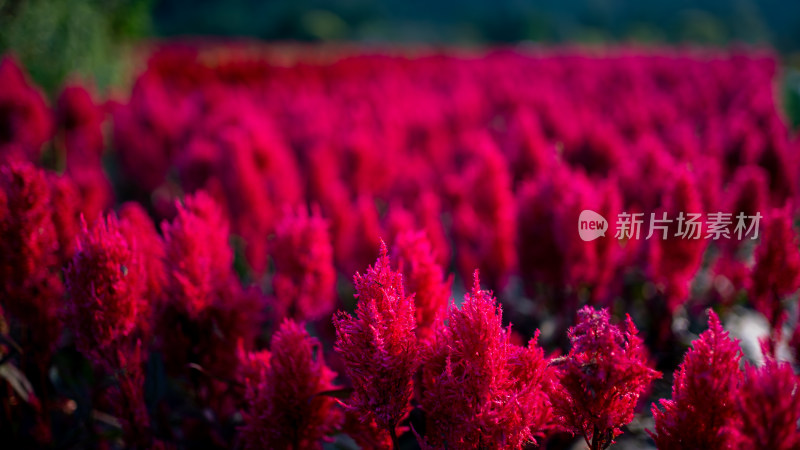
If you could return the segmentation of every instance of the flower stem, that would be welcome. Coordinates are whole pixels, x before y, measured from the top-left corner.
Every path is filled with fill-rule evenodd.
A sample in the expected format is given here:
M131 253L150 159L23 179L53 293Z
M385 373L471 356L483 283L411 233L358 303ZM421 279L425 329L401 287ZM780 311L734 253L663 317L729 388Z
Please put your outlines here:
M393 427L389 427L389 431L393 445L393 449L398 450L400 449L399 442L394 425Z

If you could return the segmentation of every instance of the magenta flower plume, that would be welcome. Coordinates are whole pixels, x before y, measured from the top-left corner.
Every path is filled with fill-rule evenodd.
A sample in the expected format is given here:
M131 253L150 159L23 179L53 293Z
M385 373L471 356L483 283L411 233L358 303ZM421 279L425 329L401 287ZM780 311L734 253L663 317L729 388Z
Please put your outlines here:
M374 266L368 268L364 275L357 273L354 278L357 302L355 318L340 310L334 318L336 333L335 349L344 360L346 372L353 385L354 392L346 407L358 413L362 422L367 423L374 420L379 427L394 434L398 425L411 409L409 404L414 392L412 382L418 363L419 350L415 333L415 313L413 296L406 296L401 273L391 270L386 245L382 243L380 255Z
M408 231L398 234L393 252L398 262L399 270L403 275L406 291L414 293L416 317L417 332L421 337L430 334L437 319L445 312L451 291L452 277L444 278L442 267L436 261L436 256L425 232L417 232Z
M27 163L14 163L0 168L0 236L0 302L6 313L18 320L31 330L30 337L32 347L46 355L53 348L60 333L60 322L57 316L63 289L60 274L59 237L54 225L55 210L63 210L64 205L54 209L51 200L51 187L44 171L39 170Z
M283 322L273 337L269 352L252 353L246 356L243 366L250 366L245 377L246 391L246 404L241 437L247 449L277 448L296 450L322 448L322 440L335 431L342 419L341 411L336 409L336 400L330 396L317 394L338 388L333 383L336 373L327 366L323 358L319 341L309 335L303 327L291 320Z
M741 374L739 367L741 352L737 341L730 338L713 311L709 311L709 328L693 342L674 378L672 400L660 399L661 410L654 403L651 408L655 421L655 431L648 431L659 449L684 449L688 448L719 449L730 448L735 441L731 428L737 421L737 400Z
M465 281L473 269L479 268L489 286L498 289L504 288L510 273L516 263L516 255L514 249L515 229L515 203L511 187L512 182L507 163L502 154L488 134L480 133L463 137L468 147L463 156L465 162L456 175L452 174L444 180L446 187L453 197L452 213L453 217L452 229L456 259L456 266Z
M68 166L81 165L99 165L104 145L102 129L104 118L104 112L102 106L97 104L87 88L78 84L70 84L61 91L56 104L56 117L62 136L64 148L67 154Z
M59 250L59 259L62 265L72 259L77 242L76 238L80 232L82 216L79 191L73 180L67 176L58 176L50 172L48 178L50 185L50 201L52 205L52 219L58 240Z
M149 448L152 444L146 406L144 402L144 382L142 345L139 335L142 315L150 310L144 295L146 291L145 280L138 269L137 258L121 231L119 221L111 215L88 226L84 223L73 258L65 273L68 297L65 313L65 321L74 333L78 350L90 359L96 368L114 377L116 384L102 393L104 400L121 422L125 444L131 448Z
M664 210L656 213L655 218L659 219L664 211L672 221L668 227L668 238L664 241L657 234L647 241L649 248L649 277L661 286L665 293L668 311L670 314L688 298L690 282L700 266L704 252L709 241L705 239L680 237L676 236L678 229L678 223L676 219L681 213L686 214L702 213L704 211L701 195L694 175L685 168L677 168L674 185L665 193ZM687 228L683 227L682 232L686 232Z
M233 270L233 254L228 244L228 226L218 207L208 195L201 192L185 199L185 205L178 205L178 212L172 223L162 223L166 252L166 283L164 294L163 310L159 317L157 334L170 371L179 372L184 371L188 362L199 364L207 371L219 377L229 376L237 370L238 359L230 349L241 341L244 349L249 350L252 346L262 318L263 304L260 294L253 289L243 289Z
M775 345L781 334L781 328L786 316L783 305L783 299L796 291L800 288L800 254L798 236L792 225L792 218L788 211L783 209L777 209L768 217L763 231L762 240L755 252L755 264L753 268L751 288L749 294L750 299L756 309L766 317L772 329L772 337L766 349L770 352L774 352Z
M585 305L578 313L578 324L568 330L571 347L569 354L558 360L559 381L551 398L556 413L565 429L575 434L581 434L593 450L607 448L621 432L621 427L632 421L637 401L654 379L662 375L650 367L643 342L637 335L637 330L629 316L621 326L611 324L607 309L597 310Z
M52 131L52 119L42 94L38 89L34 87L16 60L9 56L5 56L0 59L0 158L33 161L38 159L43 144L50 138Z
M137 203L126 203L119 209L119 220L120 230L134 255L132 268L142 277L144 304L145 308L140 312L141 320L140 328L144 331L150 332L152 314L157 305L161 301L166 282L165 261L165 250L164 243L157 231L153 222L142 206Z
M272 249L275 266L275 274L273 278L273 288L277 303L277 317L289 317L299 320L311 320L329 316L334 307L336 276L336 272L333 261L333 251L327 221L316 212L310 215L303 207L296 214L290 213L278 223Z
M217 287L228 283L232 274L233 254L228 244L228 236L229 228L219 208L207 194L202 192L185 199L185 205L178 205L178 214L172 223L162 223L162 229L166 246L166 256L171 275L168 295L174 303L182 306L190 316L196 316L204 309L213 302L213 295Z
M800 392L798 388L799 379L788 362L780 362L768 357L765 365L759 368L750 365L746 367L742 384L738 398L738 405L742 423L737 427L739 434L737 446L742 450L759 448L781 450L800 449L800 431L797 426L800 419Z
M554 374L535 338L530 341L526 349L510 343L510 328L502 327L502 309L489 291L481 290L477 270L472 291L466 294L461 310L451 305L447 318L447 326L440 327L423 357L422 381L423 395L421 403L427 417L426 440L422 445L437 448L500 448L519 449L545 433L553 419L548 393Z
M119 223L115 216L111 215L88 226L84 223L75 254L65 273L68 297L65 319L68 324L76 333L76 342L79 350L86 355L103 355L112 344L129 335L136 327L139 312L148 309L143 297L144 289L143 279L135 267L135 259L126 239L121 232Z

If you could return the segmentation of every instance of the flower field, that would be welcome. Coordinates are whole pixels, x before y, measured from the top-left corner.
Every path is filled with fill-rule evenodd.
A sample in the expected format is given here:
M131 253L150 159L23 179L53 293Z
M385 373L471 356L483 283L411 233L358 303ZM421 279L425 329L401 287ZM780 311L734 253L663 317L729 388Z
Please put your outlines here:
M800 141L789 127L775 93L780 67L773 55L750 50L584 49L384 52L342 48L334 52L227 45L162 44L151 49L131 85L101 96L87 83L72 80L50 99L34 84L12 54L0 59L0 440L8 448L521 449L533 448L790 449L799 448L800 278Z

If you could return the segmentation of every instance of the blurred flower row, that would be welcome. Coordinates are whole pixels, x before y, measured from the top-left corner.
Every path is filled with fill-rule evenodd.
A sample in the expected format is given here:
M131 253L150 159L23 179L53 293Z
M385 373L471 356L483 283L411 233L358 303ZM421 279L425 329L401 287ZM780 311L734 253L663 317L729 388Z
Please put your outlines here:
M128 95L101 100L87 87L70 83L50 106L11 56L0 61L0 374L3 380L0 432L17 446L161 448L182 447L315 448L346 435L362 448L489 448L566 447L576 435L594 450L608 447L635 423L646 423L657 448L794 448L800 444L800 393L792 363L800 361L797 291L800 286L800 246L796 229L800 141L793 138L774 100L775 59L765 53L619 50L604 56L569 50L538 54L501 50L480 54L356 55L285 62L278 51L169 45L156 49ZM576 229L580 212L589 209L611 219L623 212L649 215L722 212L763 217L760 240L726 238L715 240L681 238L673 221L665 239L582 239ZM755 362L743 363L739 342L728 336L719 318L755 310L767 325Z

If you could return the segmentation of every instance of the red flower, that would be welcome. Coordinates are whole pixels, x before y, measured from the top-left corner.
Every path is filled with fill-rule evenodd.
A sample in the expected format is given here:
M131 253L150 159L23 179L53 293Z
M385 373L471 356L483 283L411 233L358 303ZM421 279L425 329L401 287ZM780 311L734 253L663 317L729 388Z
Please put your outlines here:
M243 289L232 268L233 256L228 243L228 227L215 203L204 192L185 198L185 205L178 205L178 214L172 223L162 223L166 250L166 267L167 277L163 303L157 326L160 343L170 370L181 373L189 362L199 364L207 371L219 377L226 377L236 372L238 360L231 348L241 342L245 350L251 349L258 331L264 307L260 294L255 289Z
M178 214L172 223L163 222L162 227L166 249L166 256L170 277L167 295L173 304L180 305L190 317L195 317L214 301L214 293L228 284L232 276L233 254L228 244L228 225L217 206L209 196L202 192L185 199L185 205L178 204Z
M354 278L357 302L355 318L340 310L333 319L337 334L335 348L345 362L346 373L353 383L354 393L346 406L359 414L361 421L365 423L374 420L379 427L394 434L400 421L411 411L409 403L414 392L412 382L418 363L418 348L415 332L415 313L413 296L406 296L401 273L391 270L386 246L382 243L380 255L374 266L368 268L364 275L357 273Z
M149 448L152 444L146 406L144 402L144 377L143 366L146 355L142 354L141 336L143 317L150 309L146 297L146 281L135 253L120 230L121 226L115 216L111 215L88 226L84 223L73 258L65 273L68 295L65 316L65 320L74 333L78 350L90 359L95 366L114 379L115 384L100 394L120 420L126 445L132 448Z
M755 252L755 264L753 268L752 281L749 298L756 310L766 317L772 329L772 337L767 347L767 352L773 352L776 341L780 338L782 326L785 319L783 300L800 288L800 244L797 234L792 225L793 220L787 209L776 209L766 219L761 242Z
M78 84L72 84L65 87L61 92L58 98L56 108L56 115L63 146L68 160L67 166L84 165L99 166L104 146L102 129L104 114L102 107L95 102L89 90Z
M39 158L42 145L50 138L52 131L52 120L43 96L30 82L16 60L8 55L0 59L0 157L4 159L19 159L31 161L35 161Z
M800 391L798 391L798 378L790 364L769 358L761 368L750 365L746 367L738 399L739 413L742 419L739 428L739 437L738 448L743 450L758 448L784 450L800 448L800 431L797 426L800 419Z
M52 349L60 334L60 322L57 317L63 288L60 275L61 258L58 234L53 222L56 212L68 211L68 204L53 205L51 201L51 188L46 173L26 163L19 162L0 167L0 257L0 294L4 311L30 328L31 345L42 351Z
M612 279L618 271L622 249L614 235L613 219L620 210L620 194L612 183L595 183L579 172L574 172L564 165L554 164L549 167L548 176L535 179L522 185L517 197L517 247L520 269L527 295L535 299L541 282L555 287L559 299L562 292L569 291L575 292L589 287L593 302L604 300L608 295ZM573 228L582 211L587 209L595 211L610 220L606 236L610 239L599 239L589 242L582 241ZM574 301L562 301L553 306L570 315L577 306ZM555 204L552 198L559 198Z
M80 197L77 186L69 176L60 176L50 173L48 177L51 189L50 196L51 204L56 206L52 208L52 219L58 239L59 251L59 259L64 263L72 259L76 244L76 238L81 228L81 208Z
M476 267L480 270L489 286L496 289L503 289L516 262L516 255L514 251L515 227L515 204L511 186L512 181L504 158L489 135L479 134L463 138L469 142L470 149L462 156L466 161L457 173L451 174L446 180L447 187L454 199L452 208L453 220L452 230L456 257L456 265L465 281Z
M668 312L670 314L688 298L690 282L700 266L703 254L710 240L702 238L706 230L701 229L701 238L675 236L678 231L677 217L682 213L686 215L704 212L702 200L693 174L684 168L675 168L675 181L671 188L666 192L663 208L654 214L657 220L663 218L662 214L666 211L668 219L673 220L668 225L667 239L662 239L661 231L655 230L653 235L649 240L648 269L649 275L656 283L661 284L666 296ZM686 232L687 227L683 227L682 232Z
M93 358L103 353L117 341L129 335L137 324L139 313L148 309L144 297L144 279L136 269L134 256L115 216L111 215L88 226L84 223L75 254L65 273L68 297L66 313L66 321L75 332L78 349Z
M553 372L535 338L530 341L526 349L510 343L510 328L502 327L502 310L490 292L481 290L476 270L472 291L467 294L460 310L454 306L449 309L447 326L440 327L423 357L422 381L423 395L421 403L427 417L426 436L423 446L432 445L437 448L521 448L548 430L553 418L547 393L553 380Z
M140 328L149 331L151 327L152 313L158 302L162 301L162 297L166 282L165 259L165 251L164 244L153 223L149 216L142 206L137 203L124 203L119 210L119 221L120 231L125 238L133 254L133 269L141 276L144 290L142 294L146 308L141 311L142 322Z
M709 328L692 343L692 347L686 354L680 367L675 373L672 400L660 399L661 410L654 403L651 408L655 421L655 431L648 431L659 449L684 449L688 448L719 449L731 448L735 441L732 429L738 420L737 401L741 375L739 368L741 353L737 340L731 340L713 311L709 311Z
M333 263L333 252L327 222L316 211L311 215L302 207L297 214L290 213L277 225L276 234L272 247L272 253L275 264L275 274L273 278L273 288L277 301L277 317L289 317L299 320L311 320L329 316L333 309L335 296L336 273Z
M648 388L651 382L662 375L648 366L646 350L642 341L637 335L637 330L629 316L622 326L611 325L608 310L597 310L586 306L578 312L578 324L568 330L571 347L569 354L559 360L559 383L551 397L555 411L563 425L569 432L581 434L592 449L602 449L611 444L616 436L622 433L621 428L633 419L634 410L641 394Z
M333 397L317 394L338 388L333 384L336 374L324 362L319 342L308 335L304 328L291 320L284 321L273 337L269 352L250 353L242 364L249 366L245 380L247 393L242 437L245 447L250 449L275 448L296 450L322 448L321 441L337 429L343 415L335 409L336 401Z
M68 85L61 93L58 99L56 114L58 121L58 134L55 142L58 148L64 152L66 161L66 172L76 185L81 201L81 210L88 221L95 221L109 205L113 203L113 194L110 182L104 173L101 159L104 147L103 132L104 111L100 105L96 104L88 90L81 85Z
M398 264L399 270L403 275L406 291L414 293L417 331L420 336L429 334L433 329L435 323L446 309L451 290L452 276L444 279L442 267L437 264L433 250L425 232L416 232L409 231L398 234L395 241L394 254Z

